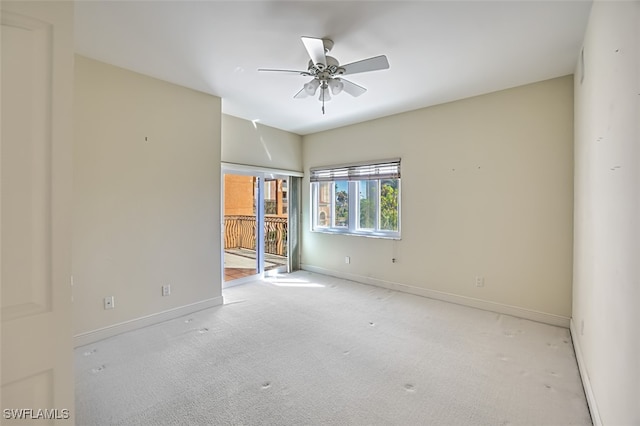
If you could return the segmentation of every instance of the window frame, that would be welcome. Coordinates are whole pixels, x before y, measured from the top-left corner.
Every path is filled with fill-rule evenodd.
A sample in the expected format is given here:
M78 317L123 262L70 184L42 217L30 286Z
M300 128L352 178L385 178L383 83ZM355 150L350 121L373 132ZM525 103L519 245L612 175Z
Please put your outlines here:
M310 189L310 208L311 216L310 227L312 232L331 234L348 235L401 240L401 190L400 159L391 160L373 161L336 166L311 168ZM397 230L380 230L381 220L381 207L382 183L386 180L397 180ZM375 181L377 186L376 191L376 207L375 228L360 228L360 198L359 187L361 181ZM347 227L336 227L336 182L347 181L348 191L348 222ZM329 210L330 220L326 227L319 224L320 184L330 182ZM390 170L394 167L396 171L390 173L375 174L377 164ZM320 174L321 179L314 179L314 173Z

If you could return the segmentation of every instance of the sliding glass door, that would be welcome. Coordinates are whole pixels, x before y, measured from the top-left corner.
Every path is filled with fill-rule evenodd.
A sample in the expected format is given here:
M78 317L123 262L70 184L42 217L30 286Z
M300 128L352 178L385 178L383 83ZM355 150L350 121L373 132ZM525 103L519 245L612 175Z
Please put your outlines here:
M290 203L289 176L264 172L236 170L228 168L223 168L223 220L222 233L224 251L223 255L224 281L227 286L241 283L250 278L291 271L291 264L289 254Z

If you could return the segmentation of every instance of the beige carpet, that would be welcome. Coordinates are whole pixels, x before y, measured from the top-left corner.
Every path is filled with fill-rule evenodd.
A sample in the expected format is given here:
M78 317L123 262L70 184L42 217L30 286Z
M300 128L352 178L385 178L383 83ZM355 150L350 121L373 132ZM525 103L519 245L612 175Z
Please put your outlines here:
M258 281L224 290L225 305L147 328L123 334L76 350L76 425L529 425L586 425L591 423L568 330L502 315L305 272L298 272L267 281Z

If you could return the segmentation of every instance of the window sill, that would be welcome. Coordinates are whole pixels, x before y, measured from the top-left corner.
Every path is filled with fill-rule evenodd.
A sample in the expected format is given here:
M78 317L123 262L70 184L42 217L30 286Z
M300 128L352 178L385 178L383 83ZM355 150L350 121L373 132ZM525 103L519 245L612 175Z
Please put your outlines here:
M352 236L371 238L381 239L396 240L401 240L401 236L400 233L393 233L371 232L361 232L344 230L328 229L312 229L311 232L317 233L337 235Z

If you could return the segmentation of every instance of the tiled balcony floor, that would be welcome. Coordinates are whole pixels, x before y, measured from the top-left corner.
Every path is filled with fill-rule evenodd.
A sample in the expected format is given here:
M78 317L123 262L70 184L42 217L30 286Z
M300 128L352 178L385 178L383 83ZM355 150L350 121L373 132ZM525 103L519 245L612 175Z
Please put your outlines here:
M256 256L255 251L246 249L226 249L224 255L224 264L225 282L254 275L258 273L255 265L256 261ZM267 254L265 256L265 270L269 270L286 264L287 260L286 257Z
M242 278L256 274L256 268L226 268L225 266L224 270L225 278L224 277L225 282L230 281L237 279Z

